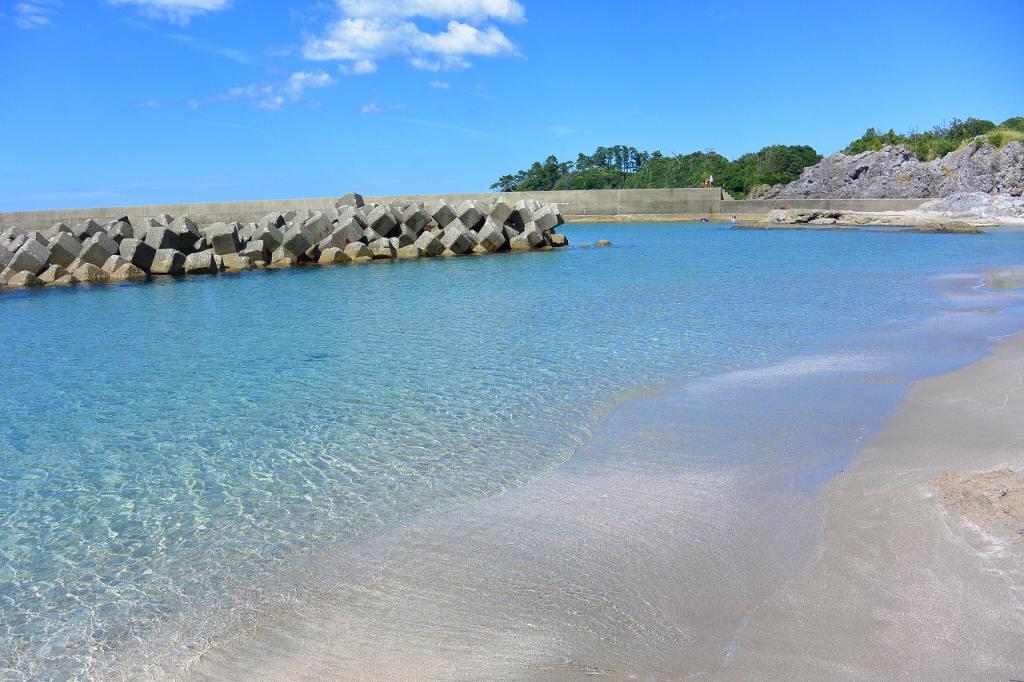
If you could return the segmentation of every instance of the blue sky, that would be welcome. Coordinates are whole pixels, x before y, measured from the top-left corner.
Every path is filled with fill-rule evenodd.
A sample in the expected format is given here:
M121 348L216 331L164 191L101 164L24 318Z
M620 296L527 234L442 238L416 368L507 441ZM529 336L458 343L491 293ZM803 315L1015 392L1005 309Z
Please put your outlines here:
M612 2L573 0L280 0L0 0L0 77L5 95L0 111L0 210L169 202L329 196L355 190L368 194L484 191L497 177L553 153L564 159L602 145L625 144L672 154L712 148L731 158L771 143L810 144L823 153L835 152L869 126L906 130L972 115L998 121L1024 113L1024 0L842 2Z

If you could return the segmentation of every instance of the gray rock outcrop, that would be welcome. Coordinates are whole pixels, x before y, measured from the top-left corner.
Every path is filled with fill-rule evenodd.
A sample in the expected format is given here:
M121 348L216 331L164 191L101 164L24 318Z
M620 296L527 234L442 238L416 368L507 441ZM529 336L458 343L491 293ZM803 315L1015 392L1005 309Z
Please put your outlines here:
M982 192L986 193L999 192L1018 197L1024 195L1024 143L1014 141L1000 148L993 145L982 137L939 159L920 162L913 152L901 145L889 146L875 152L865 152L852 156L836 153L805 169L799 178L788 185L775 187L762 193L760 198L781 198L802 199L825 198L841 199L854 198L942 198L961 193Z

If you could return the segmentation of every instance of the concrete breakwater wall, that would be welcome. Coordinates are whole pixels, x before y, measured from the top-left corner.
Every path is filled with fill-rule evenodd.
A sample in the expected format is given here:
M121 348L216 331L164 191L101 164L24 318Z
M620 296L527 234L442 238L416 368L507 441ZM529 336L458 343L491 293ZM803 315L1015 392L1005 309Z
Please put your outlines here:
M464 193L433 195L367 196L366 201L373 203L426 203L440 201L459 204L467 200L490 202L501 200L514 204L522 200L531 200L543 204L555 204L565 218L635 216L639 222L646 216L698 216L765 215L772 210L787 208L876 212L912 210L920 207L928 199L802 199L755 201L735 201L726 199L720 189L678 189L620 190L576 190L516 193ZM185 216L200 224L219 222L253 222L270 212L296 210L324 211L334 206L335 198L298 199L127 206L0 213L0 228L18 226L24 229L45 229L60 221L72 226L89 218L104 223L127 216L134 225L162 215Z
M321 210L300 209L272 210L252 222L197 222L186 215L161 215L144 219L119 216L102 224L90 217L71 226L62 221L39 230L10 227L0 229L0 286L19 287L148 279L152 275L212 274L225 270L237 271L265 267L288 267L304 263L327 265L385 260L556 248L569 242L554 229L565 222L556 205L527 200L511 203L500 199L495 201L366 203L359 194L347 194Z

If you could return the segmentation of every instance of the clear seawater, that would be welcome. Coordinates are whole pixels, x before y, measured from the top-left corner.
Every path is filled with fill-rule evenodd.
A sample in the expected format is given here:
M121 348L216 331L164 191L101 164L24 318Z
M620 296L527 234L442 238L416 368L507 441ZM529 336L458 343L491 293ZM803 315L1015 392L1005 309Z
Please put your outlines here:
M651 386L687 387L690 396L736 378L819 370L845 361L828 353L856 338L862 347L954 313L993 305L972 300L983 270L1024 263L1024 232L960 235L809 231L733 231L719 225L570 225L564 229L573 245L611 238L614 247L253 273L147 283L2 293L0 304L0 678L84 679L97 676L176 624L189 624L193 645L217 638L229 619L254 618L277 597L266 593L266 576L291 570L424 515L441 514L547 476L581 449L610 408ZM839 456L806 461L800 485L818 486L843 465ZM853 439L891 405L849 410L849 422L834 430ZM713 423L725 408L699 410L701 423ZM966 342L952 334L946 342L960 349ZM844 400L822 389L821 402ZM781 407L772 419L795 418Z

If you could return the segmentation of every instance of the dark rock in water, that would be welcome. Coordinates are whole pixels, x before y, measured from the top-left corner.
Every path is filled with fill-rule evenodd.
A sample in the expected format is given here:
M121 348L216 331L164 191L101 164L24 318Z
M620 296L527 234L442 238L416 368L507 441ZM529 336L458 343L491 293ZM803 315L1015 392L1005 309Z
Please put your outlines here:
M595 248L596 247L608 247L612 246L612 242L609 240L599 240L594 243Z

